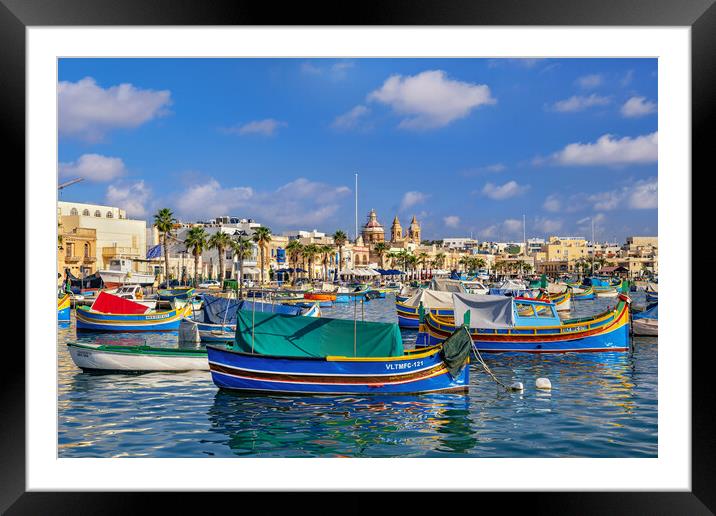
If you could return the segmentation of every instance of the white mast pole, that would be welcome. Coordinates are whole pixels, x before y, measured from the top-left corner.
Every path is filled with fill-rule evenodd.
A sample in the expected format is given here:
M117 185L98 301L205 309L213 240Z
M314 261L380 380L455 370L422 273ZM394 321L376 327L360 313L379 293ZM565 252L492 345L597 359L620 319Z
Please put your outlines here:
M357 243L358 233L358 175L359 174L355 173L355 229L354 238Z

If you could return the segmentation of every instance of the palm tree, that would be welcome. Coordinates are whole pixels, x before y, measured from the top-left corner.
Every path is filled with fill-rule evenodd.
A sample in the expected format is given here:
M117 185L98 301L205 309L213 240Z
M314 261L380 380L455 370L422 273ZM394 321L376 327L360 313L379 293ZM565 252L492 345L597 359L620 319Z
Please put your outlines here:
M424 272L429 258L428 254L424 252L422 252L418 254L416 262L417 263L421 265L421 278L422 276L422 272Z
M223 283L225 276L225 269L224 265L225 251L231 244L231 237L222 231L218 231L210 236L207 242L208 249L217 249L219 257L219 265L221 282Z
M271 239L271 232L270 228L266 227L259 227L254 230L253 241L257 243L259 248L261 261L260 266L260 274L261 284L265 283L264 282L264 248L270 243Z
M175 223L177 222L171 210L167 208L161 208L154 216L154 225L162 235L162 244L165 266L164 273L167 289L169 286L169 261L168 254L167 237L173 229Z
M194 257L194 286L196 287L198 283L198 262L207 244L207 235L203 227L196 226L198 227L192 227L188 232L184 242L184 243L188 251L189 249Z
M338 246L339 254L339 264L337 267L338 271L342 270L344 262L343 261L343 246L347 243L348 239L347 235L342 230L338 230L333 234L333 239L336 246Z
M318 246L318 253L323 255L323 278L326 282L328 278L328 261L329 255L334 251L333 246L325 244L327 245L322 245Z
M287 244L286 249L287 255L288 253L289 264L293 263L293 270L294 268L293 276L291 281L292 285L295 281L297 275L298 259L301 255L303 250L303 246L298 239L292 240Z
M383 242L378 242L374 244L374 252L378 255L380 262L380 267L384 269L384 256L390 247L387 243Z
M319 247L315 244L308 244L303 247L302 255L308 262L309 281L313 279L313 265L315 257L320 252Z
M446 257L444 253L440 252L436 254L436 255L433 262L436 268L441 269L442 269L445 263Z
M239 288L239 299L243 298L243 267L244 261L252 256L253 252L253 246L250 240L239 235L235 240L230 240L230 245L234 253L237 257L239 261L239 276L238 280Z

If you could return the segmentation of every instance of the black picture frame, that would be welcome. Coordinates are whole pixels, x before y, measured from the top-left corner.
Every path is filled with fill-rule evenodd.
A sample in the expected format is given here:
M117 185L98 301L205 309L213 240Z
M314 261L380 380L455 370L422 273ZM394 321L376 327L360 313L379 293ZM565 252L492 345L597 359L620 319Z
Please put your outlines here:
M17 170L25 168L25 28L33 26L186 25L390 25L615 26L690 26L692 41L692 170L714 168L707 160L710 144L708 127L714 116L716 84L716 7L713 0L552 0L450 1L429 0L319 4L290 3L280 4L232 1L120 0L0 0L0 110L3 122L0 126L7 155L14 155ZM706 339L691 348L692 366L692 471L690 492L570 492L484 493L470 499L485 511L486 498L510 498L509 508L522 501L531 513L626 514L713 514L716 510L716 441L715 415L716 397L708 384L710 342ZM186 508L184 496L177 494L122 493L25 492L25 348L6 342L2 353L6 364L2 377L0 429L0 511L9 514L125 514L150 509L148 497L157 499L163 512ZM343 496L338 511L371 510L369 504L357 492ZM426 497L401 498L400 511L417 506L427 509ZM709 189L692 189L692 205L708 204ZM249 509L261 497L242 493L242 509ZM293 508L297 500L315 504L315 496L309 493L290 497ZM668 370L660 372L660 381L668 381ZM441 497L434 501L442 505L446 500ZM687 342L674 342L669 344L686 346ZM691 250L686 250L687 259L691 259ZM203 493L221 499L217 494ZM691 285L691 277L683 280Z

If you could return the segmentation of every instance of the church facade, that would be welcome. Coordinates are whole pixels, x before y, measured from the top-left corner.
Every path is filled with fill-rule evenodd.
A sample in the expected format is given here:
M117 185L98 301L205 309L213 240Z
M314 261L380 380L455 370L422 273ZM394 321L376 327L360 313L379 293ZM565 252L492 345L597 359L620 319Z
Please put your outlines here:
M360 238L361 244L367 246L370 251L370 258L371 262L380 264L380 256L374 250L375 243L387 243L389 248L406 248L411 244L420 245L421 239L421 226L414 215L406 233L403 229L397 216L396 215L391 226L390 235L390 240L386 240L385 228L378 220L376 211L372 208L367 216L367 220L362 229Z

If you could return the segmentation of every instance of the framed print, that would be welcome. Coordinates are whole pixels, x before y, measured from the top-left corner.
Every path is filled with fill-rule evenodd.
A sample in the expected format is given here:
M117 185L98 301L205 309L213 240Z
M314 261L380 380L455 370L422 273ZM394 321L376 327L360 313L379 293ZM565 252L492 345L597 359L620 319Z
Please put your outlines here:
M332 11L268 12L255 6L218 3L209 11L196 4L2 2L3 109L8 146L26 172L26 269L10 282L25 292L26 347L9 346L4 395L2 508L11 514L94 509L105 512L136 510L152 492L352 491L352 499L371 491L471 491L521 496L540 512L711 513L714 509L713 395L707 384L708 346L693 345L692 315L703 313L709 273L692 260L693 223L707 218L691 216L693 169L705 166L706 128L713 113L715 7L709 2L649 4L578 2L566 9L558 2L383 6L341 20ZM658 324L659 285L665 318Z

